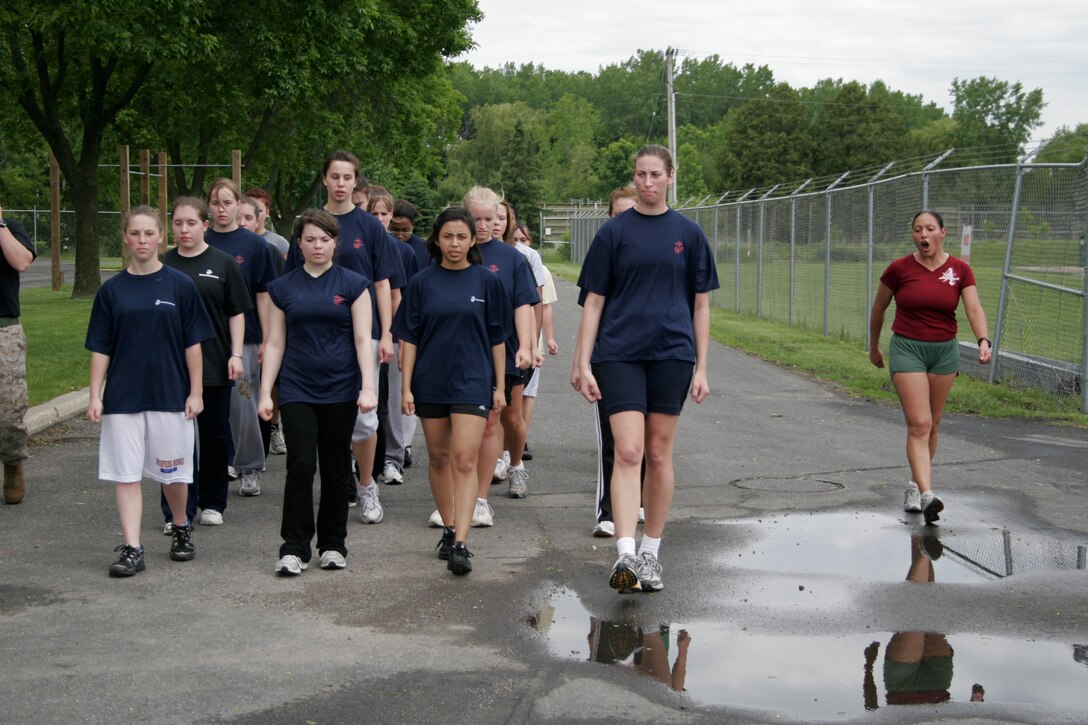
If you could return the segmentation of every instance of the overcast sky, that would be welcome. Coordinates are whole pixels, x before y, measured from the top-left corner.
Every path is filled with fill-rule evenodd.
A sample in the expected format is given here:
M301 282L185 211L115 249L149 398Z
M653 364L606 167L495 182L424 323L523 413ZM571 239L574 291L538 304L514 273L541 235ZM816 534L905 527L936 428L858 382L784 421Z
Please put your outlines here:
M1063 125L1071 127L1088 122L1088 0L948 0L941 2L910 0L784 0L760 4L722 0L478 0L486 18L471 30L478 47L462 58L477 67L535 63L550 69L597 72L600 67L623 61L641 49L663 50L670 45L697 59L717 53L725 63L769 65L776 79L800 88L827 77L870 82L882 78L891 88L913 93L950 110L949 88L954 77L965 79L984 75L1022 84L1026 90L1044 89L1043 125L1032 136L1041 141Z

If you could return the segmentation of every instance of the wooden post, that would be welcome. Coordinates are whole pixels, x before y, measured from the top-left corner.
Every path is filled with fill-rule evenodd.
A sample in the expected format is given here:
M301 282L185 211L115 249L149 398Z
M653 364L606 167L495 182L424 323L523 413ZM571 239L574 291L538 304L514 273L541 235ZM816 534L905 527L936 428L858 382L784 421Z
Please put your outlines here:
M60 178L59 165L51 150L49 154L50 176L51 222L51 289L55 292L60 291L64 280L64 276L61 266L60 199Z
M140 170L141 174L140 183L140 204L146 205L150 205L150 151L147 149L140 149Z
M131 210L131 169L129 145L122 145L119 150L120 162L119 160L120 172L120 203L122 216ZM127 247L122 243L121 248L122 267L126 270L129 265L129 255Z
M235 148L232 152L232 178L235 184L241 189L241 151Z
M159 196L159 212L161 228L165 231L169 230L167 209L168 203L167 172L167 154L164 152L159 152L158 157L158 169L159 177L158 188ZM160 254L165 254L167 247L167 235L164 235L160 247Z

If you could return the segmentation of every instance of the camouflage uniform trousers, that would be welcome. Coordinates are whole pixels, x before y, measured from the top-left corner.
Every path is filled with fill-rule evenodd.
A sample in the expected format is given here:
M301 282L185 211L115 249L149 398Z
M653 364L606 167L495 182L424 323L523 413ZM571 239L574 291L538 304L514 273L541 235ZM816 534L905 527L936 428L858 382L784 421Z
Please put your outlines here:
M25 422L25 417L28 407L28 394L26 380L26 341L22 326L17 324L0 328L0 463L13 464L28 458L27 442L28 432Z

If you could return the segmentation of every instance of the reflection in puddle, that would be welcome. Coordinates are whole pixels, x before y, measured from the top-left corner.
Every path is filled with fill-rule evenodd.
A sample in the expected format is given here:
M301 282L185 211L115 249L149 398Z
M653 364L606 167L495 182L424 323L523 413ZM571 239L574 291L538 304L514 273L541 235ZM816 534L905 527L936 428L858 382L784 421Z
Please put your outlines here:
M649 676L708 705L766 709L796 718L835 719L900 705L934 705L945 702L1005 703L1037 707L1042 712L1088 720L1088 645L963 634L911 631L818 636L758 633L715 621L667 622L638 621L638 609L622 620L604 620L588 612L572 590L558 589L532 621L554 656L619 666ZM757 526L762 539L725 559L726 566L792 574L786 585L799 597L805 593L793 583L795 573L881 582L976 582L1037 569L1084 568L1084 548L1000 530L957 531L928 527L907 527L889 516L837 515L776 517L761 524L751 521L729 525Z
M1088 716L1088 646L983 636L912 632L831 636L804 636L765 634L741 630L721 622L701 621L655 625L601 620L587 612L574 592L561 588L550 597L550 604L535 616L534 627L545 636L548 648L555 657L620 666L651 677L708 705L767 709L796 718L827 719L859 716L863 712L901 705L970 701L984 693L985 702L1031 705L1055 712L1078 713L1078 721Z

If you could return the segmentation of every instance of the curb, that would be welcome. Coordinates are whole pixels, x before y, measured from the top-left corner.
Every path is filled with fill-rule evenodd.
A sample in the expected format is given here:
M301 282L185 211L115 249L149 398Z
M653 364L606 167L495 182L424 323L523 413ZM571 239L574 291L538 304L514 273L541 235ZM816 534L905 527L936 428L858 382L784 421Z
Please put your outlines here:
M64 394L45 403L33 407L28 410L24 418L30 436L36 435L58 423L72 418L86 411L89 399L89 387L83 389Z

